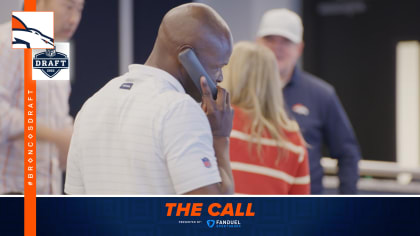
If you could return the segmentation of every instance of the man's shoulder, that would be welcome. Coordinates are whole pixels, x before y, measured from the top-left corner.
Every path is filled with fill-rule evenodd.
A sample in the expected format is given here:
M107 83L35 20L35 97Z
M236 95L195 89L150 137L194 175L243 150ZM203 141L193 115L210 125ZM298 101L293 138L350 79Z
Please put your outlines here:
M16 49L12 49L11 22L5 22L7 23L0 24L0 53L1 57L5 58L9 58L10 56L19 57L23 56L23 50Z
M187 110L196 111L200 111L201 109L199 105L192 97L187 94L178 92L173 90L167 90L159 94L158 99L160 99L163 104L166 104L166 110L169 111L175 109L180 106L184 106L189 109Z
M301 71L301 76L302 82L311 88L311 90L325 95L333 95L335 94L335 90L333 86L334 85L332 85L326 81L310 73L305 71Z
M1 40L8 39L9 39L10 42L11 40L11 22L9 22L11 21L0 24L0 38Z

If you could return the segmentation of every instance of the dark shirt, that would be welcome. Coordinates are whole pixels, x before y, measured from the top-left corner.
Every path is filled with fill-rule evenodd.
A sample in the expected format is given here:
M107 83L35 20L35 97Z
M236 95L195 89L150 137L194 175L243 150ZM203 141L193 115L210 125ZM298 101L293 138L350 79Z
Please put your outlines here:
M309 156L311 183L311 194L321 194L323 191L322 181L323 175L323 169L320 163L322 152L323 144L327 145L330 157L338 159L339 177L340 182L339 191L340 194L357 194L358 168L358 162L361 157L359 146L352 127L348 118L332 86L326 82L312 75L297 68L295 68L293 75L290 81L283 90L285 100L289 110L289 113L298 123L305 140L309 144L308 148Z

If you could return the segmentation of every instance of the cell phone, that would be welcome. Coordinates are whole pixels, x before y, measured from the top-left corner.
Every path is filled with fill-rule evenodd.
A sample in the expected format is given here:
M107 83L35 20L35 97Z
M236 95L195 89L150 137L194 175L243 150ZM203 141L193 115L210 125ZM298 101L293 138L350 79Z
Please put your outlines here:
M198 89L201 95L203 94L201 87L200 80L200 76L204 76L211 91L213 98L216 99L217 95L217 88L215 83L211 79L199 61L193 49L189 48L188 48L179 53L178 57L181 63L193 81L195 85Z

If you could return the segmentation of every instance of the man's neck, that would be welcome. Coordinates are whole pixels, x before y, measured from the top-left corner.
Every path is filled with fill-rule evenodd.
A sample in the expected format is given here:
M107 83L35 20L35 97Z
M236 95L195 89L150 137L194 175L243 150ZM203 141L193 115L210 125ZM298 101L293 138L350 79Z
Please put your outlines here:
M287 85L290 81L292 77L293 73L294 70L292 70L288 71L285 75L281 75L283 83L285 84L283 85Z

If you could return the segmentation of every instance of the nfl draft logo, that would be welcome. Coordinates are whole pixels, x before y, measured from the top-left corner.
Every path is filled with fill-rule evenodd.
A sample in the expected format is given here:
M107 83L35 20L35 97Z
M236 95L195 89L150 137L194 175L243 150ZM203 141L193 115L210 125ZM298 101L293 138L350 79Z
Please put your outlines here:
M54 29L53 21L54 13L52 12L12 12L12 20L11 24L12 32L12 48L23 48L54 49L54 37L53 39Z
M32 49L33 59L33 66L32 70L33 80L69 80L70 76L69 69L69 43L56 43L55 48L51 49Z

